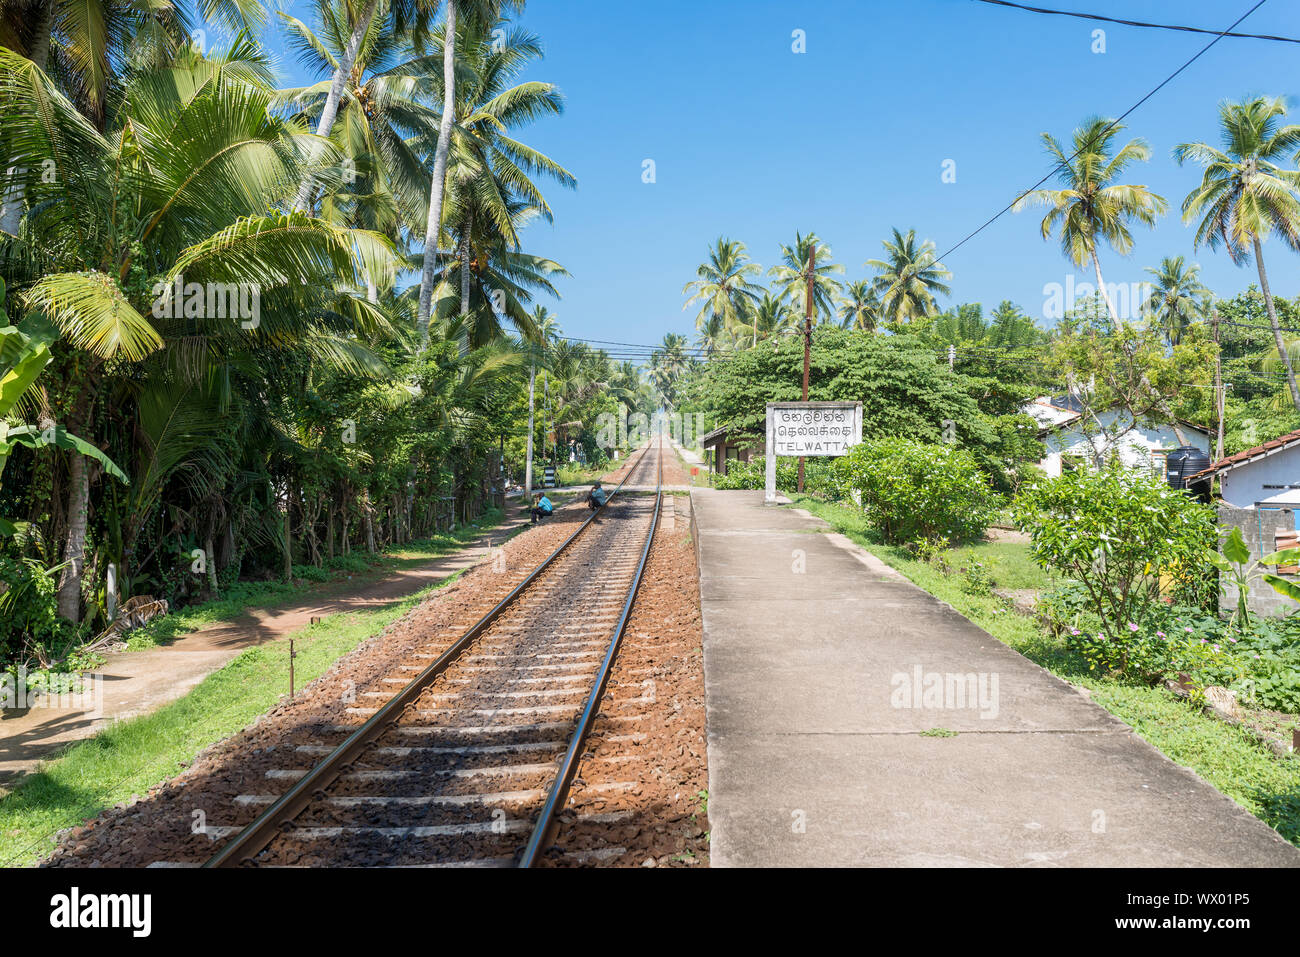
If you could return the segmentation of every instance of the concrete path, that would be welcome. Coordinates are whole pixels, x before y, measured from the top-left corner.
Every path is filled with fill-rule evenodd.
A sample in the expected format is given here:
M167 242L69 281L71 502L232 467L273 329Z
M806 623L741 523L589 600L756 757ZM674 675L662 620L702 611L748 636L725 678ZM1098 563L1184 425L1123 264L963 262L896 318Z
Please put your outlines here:
M762 505L762 493L697 489L691 494L700 567L707 708L711 855L715 866L1300 866L1300 851L1188 769L1176 765L1071 686L1030 662L805 512Z
M389 572L382 579L352 586L345 583L325 586L316 594L277 607L251 609L237 618L207 626L164 646L115 654L82 685L91 691L83 699L52 703L38 699L38 707L0 711L0 793L11 788L43 759L74 742L91 736L112 722L147 713L184 695L246 648L283 638L309 625L312 618L379 608L400 600L432 584L487 559L494 548L515 533L527 520L512 517L461 549L416 567Z

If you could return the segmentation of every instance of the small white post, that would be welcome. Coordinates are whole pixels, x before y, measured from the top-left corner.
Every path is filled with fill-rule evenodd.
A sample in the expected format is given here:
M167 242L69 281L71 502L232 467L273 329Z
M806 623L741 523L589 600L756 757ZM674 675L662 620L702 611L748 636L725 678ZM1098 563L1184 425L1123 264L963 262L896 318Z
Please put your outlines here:
M106 583L106 611L107 619L111 623L115 620L117 612L117 570L115 564L110 563L107 568Z
M765 504L776 503L776 453L775 418L772 404L768 403L766 407L766 461Z

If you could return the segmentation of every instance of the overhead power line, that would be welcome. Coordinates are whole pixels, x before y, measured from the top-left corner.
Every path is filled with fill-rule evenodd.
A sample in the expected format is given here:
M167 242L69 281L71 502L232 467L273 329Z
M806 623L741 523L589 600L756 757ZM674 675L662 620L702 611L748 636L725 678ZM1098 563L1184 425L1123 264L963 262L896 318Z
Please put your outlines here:
M1300 39L1291 37L1230 32L1219 34L1215 30L1183 25L1164 24L1124 19L1089 13L1044 8L1001 0L976 0L980 2L1036 13L1118 24L1135 27L1167 30L1203 34L1281 42L1300 43Z
M1211 40L1197 52L1117 118L1098 134L1099 138L1118 125L1185 70L1238 25L1263 5L1267 0L1258 0L1249 10ZM1017 197L956 244L934 259L940 263L1009 211L1024 197L1040 187L1081 154L1085 146L1081 148L1061 163L1056 164L1047 174L1034 184L1020 193Z

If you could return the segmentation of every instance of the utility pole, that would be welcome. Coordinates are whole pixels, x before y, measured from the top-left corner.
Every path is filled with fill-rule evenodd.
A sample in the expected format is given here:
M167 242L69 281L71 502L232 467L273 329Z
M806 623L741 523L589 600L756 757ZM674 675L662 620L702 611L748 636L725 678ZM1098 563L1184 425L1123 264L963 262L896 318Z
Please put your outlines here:
M956 349L955 345L951 344L948 347L948 361L951 371L955 368Z
M531 506L531 497L533 480L534 432L535 380L535 359L530 363L528 432L526 444L526 457L524 498Z
M1215 348L1215 388L1217 419L1217 436L1215 462L1223 459L1224 433L1224 412L1225 408L1224 393L1221 370L1221 358L1219 348L1220 339L1219 324L1219 315L1216 306L1212 313L1212 319Z
M802 394L802 401L807 402L809 398L810 358L813 310L814 306L814 288L816 245L810 243L807 272L806 303L805 307ZM798 460L797 490L801 495L804 491L805 475L805 457L801 455Z

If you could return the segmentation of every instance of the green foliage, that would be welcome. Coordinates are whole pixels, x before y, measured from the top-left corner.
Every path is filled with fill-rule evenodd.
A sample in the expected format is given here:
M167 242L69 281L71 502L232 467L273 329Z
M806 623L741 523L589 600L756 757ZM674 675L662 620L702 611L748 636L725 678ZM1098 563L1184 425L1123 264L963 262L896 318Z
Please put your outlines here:
M727 474L713 476L713 487L720 489L764 489L766 480L765 459L760 456L746 463L735 460L727 462ZM832 459L816 457L810 457L805 460L805 491L826 498L837 498L840 492ZM777 458L776 486L779 491L794 491L797 487L797 460L790 458Z
M949 569L948 554L950 543L948 536L940 536L932 540L924 537L918 537L906 545L907 550L918 561L930 564L944 571Z
M16 657L23 661L39 660L59 655L65 644L77 637L77 629L69 623L58 618L56 597L59 567L46 568L44 561L30 557L12 558L0 553L0 662L6 662Z
M1233 624L1242 629L1248 628L1251 621L1247 601L1252 584L1260 579L1272 587L1280 594L1300 603L1300 587L1290 580L1274 574L1262 571L1263 568L1274 567L1293 561L1296 557L1294 550L1269 553L1254 561L1239 527L1234 527L1223 542L1222 551L1211 549L1206 550L1206 558L1236 590L1237 602L1233 617Z
M1018 495L1013 510L1017 524L1032 536L1031 554L1038 564L1078 583L1086 597L1086 609L1097 618L1100 638L1108 650L1097 659L1122 672L1145 669L1145 650L1138 645L1133 624L1140 629L1150 609L1159 603L1162 588L1183 599L1202 600L1208 592L1206 551L1217 539L1215 510L1174 489L1155 476L1113 465L1097 471L1078 469L1039 483Z
M927 444L900 438L869 439L837 461L837 474L842 490L855 494L867 516L886 542L900 544L920 539L935 541L943 537L956 541L981 537L996 511L998 500L969 452L959 447L941 444Z
M953 439L968 450L999 488L1010 487L1009 471L1041 455L1033 420L1014 411L1033 389L1006 391L990 378L967 376L949 369L947 362L919 337L908 335L880 336L822 325L815 328L811 355L810 400L862 401L864 436L886 435L932 443ZM699 406L712 426L727 426L734 434L752 436L755 447L762 448L766 402L799 400L801 393L803 350L799 339L788 336L709 364L699 391Z
M1197 413L1204 388L1212 382L1214 346L1202 324L1185 327L1176 346L1168 346L1158 328L1136 327L1126 323L1119 332L1108 328L1060 336L1051 347L1050 368L1061 381L1089 384L1089 390L1075 393L1087 406L1076 427L1086 434L1096 434L1099 441L1113 447L1134 425L1152 417L1167 422L1168 413L1185 418ZM1093 416L1112 410L1117 411L1113 424L1103 432Z
M992 562L984 562L974 561L963 568L962 586L963 590L972 595L990 595L995 584L994 575L994 566Z

